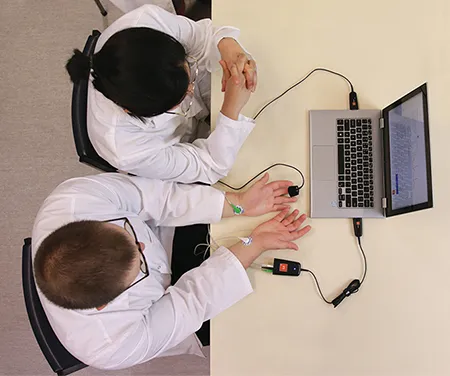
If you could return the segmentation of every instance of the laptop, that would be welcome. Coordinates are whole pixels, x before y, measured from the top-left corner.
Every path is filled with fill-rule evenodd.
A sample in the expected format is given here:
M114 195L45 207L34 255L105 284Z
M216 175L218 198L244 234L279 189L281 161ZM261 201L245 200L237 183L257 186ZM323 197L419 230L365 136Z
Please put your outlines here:
M310 110L310 145L311 217L318 218L377 218L388 217L433 207L427 92L426 83L382 110Z

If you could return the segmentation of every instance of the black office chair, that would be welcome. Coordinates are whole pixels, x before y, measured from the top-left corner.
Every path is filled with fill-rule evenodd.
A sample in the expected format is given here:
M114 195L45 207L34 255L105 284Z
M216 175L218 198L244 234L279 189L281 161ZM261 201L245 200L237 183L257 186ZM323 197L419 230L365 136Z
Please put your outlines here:
M108 162L98 155L90 141L88 136L87 125L87 108L88 84L89 76L87 76L85 80L81 80L78 84L74 84L72 98L72 129L77 153L79 157L79 161L88 165L106 172L117 172L117 169L108 163ZM83 52L86 56L92 56L97 41L100 35L100 31L94 30L87 40Z
M22 253L22 277L23 291L26 308L31 326L37 341L44 355L54 372L59 376L63 376L68 375L87 366L69 353L60 342L49 323L37 292L33 273L31 247L31 238L25 238Z

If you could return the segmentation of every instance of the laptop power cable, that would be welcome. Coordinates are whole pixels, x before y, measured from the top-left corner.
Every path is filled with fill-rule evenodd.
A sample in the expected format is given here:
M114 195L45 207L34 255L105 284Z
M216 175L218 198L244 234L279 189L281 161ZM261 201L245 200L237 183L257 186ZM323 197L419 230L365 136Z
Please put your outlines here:
M343 75L339 73L326 68L318 67L309 72L305 77L291 86L282 93L270 101L259 110L254 117L255 121L265 109L282 97L290 91L302 83L310 77L314 72L320 71L332 74L340 77L347 81L350 87L351 91L349 94L349 106L350 110L358 110L358 102L357 95L354 89L353 85L349 79Z
M319 293L319 294L324 302L336 308L344 299L358 292L366 278L367 270L367 259L361 243L362 231L362 218L354 218L353 220L354 234L357 239L358 245L363 258L363 274L361 279L354 279L349 284L337 297L330 301L324 296L317 278L313 271L303 268L299 262L275 258L273 264L274 265L261 265L262 270L274 275L289 276L299 276L303 272L310 274L313 278Z

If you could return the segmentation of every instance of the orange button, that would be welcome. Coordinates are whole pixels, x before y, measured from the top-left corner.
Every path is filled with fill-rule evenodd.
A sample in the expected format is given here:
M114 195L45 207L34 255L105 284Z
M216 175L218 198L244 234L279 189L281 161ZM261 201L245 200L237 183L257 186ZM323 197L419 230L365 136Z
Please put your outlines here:
M280 272L287 272L288 268L288 264L281 263L279 267Z

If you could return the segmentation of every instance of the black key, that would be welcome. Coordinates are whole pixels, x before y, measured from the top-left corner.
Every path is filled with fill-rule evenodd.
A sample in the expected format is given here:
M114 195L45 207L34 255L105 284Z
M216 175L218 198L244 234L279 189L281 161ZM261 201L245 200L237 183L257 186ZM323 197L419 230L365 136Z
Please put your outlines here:
M363 154L367 156L368 156L368 150L367 149L363 149Z
M362 146L362 140L357 140L357 144L358 146ZM362 149L361 150L362 152Z
M357 185L352 185L352 190L355 191L357 190Z
M359 183L358 185L358 189L360 190L363 189L363 184Z
M370 134L368 137L368 141L372 141L372 137Z
M350 149L350 145L345 145L344 148L346 150Z
M362 119L362 123L367 123L367 119Z
M362 128L363 130L367 130L368 128L367 124L363 124Z
M368 144L363 142L363 146L362 144L363 149L367 149L368 148Z
M345 168L347 168L345 169L350 168L350 163L345 163ZM347 154L346 153L346 155L347 155Z
M368 142L368 137L362 137L363 142L366 143Z
M350 161L350 157L348 156L345 157L345 162L349 162Z
M364 168L364 170L363 170L365 174L368 174L369 173L369 169L368 168Z
M351 192L351 188L345 188L345 192L346 194L350 194Z
M372 187L373 184L373 180L369 180L371 181L369 182Z
M357 192L355 191L352 192L352 197L357 197Z
M358 165L357 167L358 171L360 171L364 168L363 167L362 165Z
M371 124L371 119L368 119L368 124Z
M368 187L369 185L368 181L364 181L364 185Z
M357 170L357 166L352 166L351 169L351 171L356 172Z
M350 182L346 182L345 185L347 188L351 187L351 183Z
M351 147L355 147L356 145L356 141L351 141L350 143Z
M373 158L369 156L368 161L369 159L369 163L373 163Z
M362 158L362 152L358 152L357 154L357 158Z
M360 126L361 126L361 119L357 119L356 122L357 125Z
M358 205L358 207L364 207L362 202L359 202Z
M343 138L338 138L338 143L341 144L345 141L344 140Z
M339 201L339 207L342 208L343 204L343 202L341 201Z
M340 125L344 124L343 119L338 119L337 122L338 125Z
M350 151L349 150L345 150L344 154L345 156L349 156L350 155Z
M351 157L353 160L356 159L356 153L352 153L351 156Z
M352 153L356 153L356 147L351 147L351 149L350 149Z
M351 179L350 176L347 175L345 178L345 180L349 180L348 181Z
M358 203L356 198L353 198L352 201L352 207L357 207L357 205Z
M363 182L363 178L362 177L358 177L358 183L362 183Z
M356 136L355 135L351 135L350 138L351 141L355 141L356 140Z
M365 175L363 176L364 180L368 180L369 178L369 176L367 175Z
M345 183L340 181L338 183L338 187L344 187L345 185Z
M361 196L364 194L363 190L358 190L358 195Z
M351 181L352 185L355 185L357 183L357 179L352 179Z
M369 165L369 164L366 160L363 164L364 167L368 167Z
M363 158L364 161L368 161L369 159L370 158L366 155L364 155Z
M370 145L368 151L371 152L373 151L371 146Z
M345 131L349 131L350 127L349 126L349 120L346 119L344 123L344 127Z
M338 132L343 132L344 131L344 127L342 125L337 127Z
M351 173L350 169L346 169L345 171L345 175L346 173L347 175Z
M345 139L345 143L347 144L350 143L350 138L346 137Z
M356 125L355 120L356 119L351 119L350 121L350 125L353 127Z
M372 195L369 200L372 201L374 201L374 197Z
M351 159L351 164L352 166L356 166L356 161L354 158L352 161Z
M364 188L364 193L369 193L370 191L369 187L367 186L365 187Z
M357 146L357 151L362 151L362 149L363 151L362 146Z
M363 172L362 171L358 171L357 175L358 173L358 177L359 177L363 176Z
M363 197L358 197L358 201L361 202L364 200Z
M370 197L369 194L365 193L364 196L364 198L369 198Z
M362 139L362 137L361 133L359 133L356 135L357 139Z
M341 195L342 193L342 188L339 188L338 190L338 194Z
M372 202L370 202L370 207L374 207L374 203Z
M344 137L344 133L343 132L339 132L338 130L338 135L337 133L338 137L342 137L340 138Z
M355 129L351 129L350 132L351 135L355 135L356 134L356 130Z
M350 132L347 131L344 133L345 137L350 137Z
M356 178L357 177L357 173L356 172L352 172L351 175L352 178Z
M346 195L346 205L347 207L351 207L351 195Z
M343 175L339 175L338 177L338 181L344 181L345 180Z
M345 196L343 195L339 195L339 200L341 201L345 200Z
M370 203L370 201L368 200L364 200L364 205L365 207L369 207Z
M357 163L360 164L364 163L363 162L363 160L361 159L357 159Z
M339 174L343 174L344 170L344 149L343 145L338 145L338 172Z

